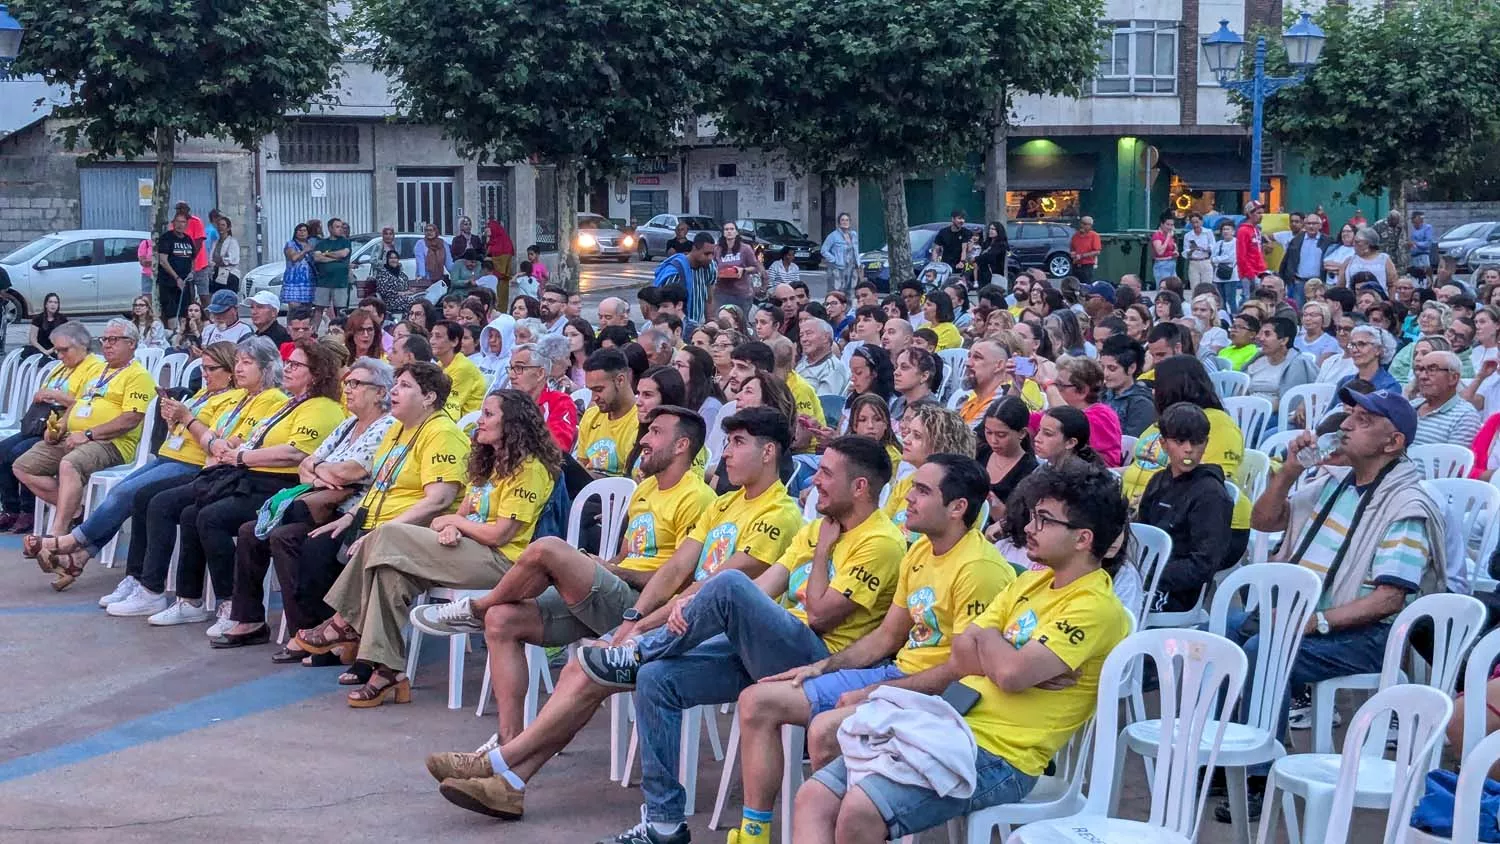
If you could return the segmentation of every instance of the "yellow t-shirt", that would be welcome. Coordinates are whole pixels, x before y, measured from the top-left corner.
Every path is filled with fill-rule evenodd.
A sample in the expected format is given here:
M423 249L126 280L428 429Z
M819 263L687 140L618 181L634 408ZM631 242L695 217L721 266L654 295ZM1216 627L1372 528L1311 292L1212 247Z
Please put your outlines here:
M486 385L486 378L479 368L462 353L456 353L453 359L444 369L452 383L445 410L456 421L468 413L479 410L485 397Z
M906 497L912 485L915 472L911 472L906 477L891 481L891 491L882 510L898 528L905 532L905 525L907 516L906 507ZM915 542L916 535L908 534L908 542Z
M551 495L555 481L548 473L544 465L534 457L527 457L514 473L505 478L489 481L479 487L470 487L465 497L470 509L469 520L487 524L504 517L518 522L522 525L509 542L495 550L513 563L532 540L537 522Z
M63 391L76 398L81 397L89 385L106 368L105 361L99 355L89 354L74 369L59 368L54 370L43 385L44 388Z
M574 456L583 467L593 472L611 476L618 476L624 473L624 464L635 444L640 425L639 414L631 407L617 419L612 419L597 406L589 406L579 423L578 435L574 450Z
M288 444L305 454L311 454L346 417L346 412L340 402L324 397L315 397L305 400L283 415L280 408L259 419L245 437L247 447L259 434L261 438L256 448L265 448ZM299 468L295 466L257 469L257 471L280 474L296 474ZM244 427L246 423L242 421L236 427ZM269 424L267 431L260 430Z
M755 498L747 498L743 487L718 497L700 517L688 537L702 545L694 577L697 582L714 574L736 553L743 552L768 565L779 559L802 524L801 511L779 479Z
M1054 692L1034 687L1018 693L1005 693L983 675L966 676L961 682L980 693L980 700L964 715L980 747L1003 758L1023 772L1034 776L1042 774L1052 756L1094 715L1101 667L1110 650L1127 635L1130 623L1127 612L1115 595L1109 574L1098 569L1061 588L1052 589L1053 571L1045 568L1022 573L1011 586L997 596L974 624L1000 631L1005 640L1018 649L1036 638L1071 669L1082 671L1075 685Z
M155 393L155 384L149 372L137 361L120 369L101 368L93 377L84 380L84 389L67 416L67 431L79 432L106 424L125 413L134 412L145 414ZM110 440L118 449L125 463L133 461L141 435L141 425L137 424L131 431Z
M827 424L822 404L814 388L798 372L792 371L787 374L786 383L794 400L796 414L809 416L821 426ZM812 438L805 447L794 451L797 453L812 453L817 450L818 442L816 438ZM792 420L794 435L797 428L796 420Z
M879 626L889 608L905 546L904 537L885 514L877 510L862 522L839 537L828 560L830 588L842 593L856 604L856 608L833 630L820 636L831 654L839 651ZM800 529L776 564L790 571L788 585L783 601L789 612L805 624L808 620L805 606L806 588L823 520L820 516Z
M244 397L245 390L234 388L210 395L205 388L185 403L195 418L212 428L219 417L235 408ZM196 438L188 433L185 426L175 424L169 430L158 452L158 457L173 459L186 463L201 466L206 462L206 454Z
M431 483L465 483L465 471L470 449L469 441L452 418L442 412L429 417L425 423L406 431L399 422L389 428L376 450L371 482L360 505L368 509L364 528L372 529L389 521L423 499L425 486Z
M930 323L926 326L932 329L938 337L937 351L943 351L962 347L963 343L961 334L955 324L951 322Z
M894 480L896 476L902 459L901 450L897 445L886 445L886 451L891 463L891 476Z
M621 547L625 554L620 564L621 568L635 571L654 572L667 562L715 498L713 491L704 481L701 471L689 470L672 488L662 490L655 475L640 482L631 498L627 512L627 522Z
M1123 473L1122 489L1133 512L1136 508L1151 477L1167 467L1168 458L1161 445L1159 428L1154 422L1140 434L1129 462ZM1210 422L1209 438L1200 462L1219 466L1227 477L1233 477L1244 455L1244 436L1231 416L1223 411L1208 408L1205 412ZM1252 504L1248 495L1241 495L1233 510L1231 529L1249 529Z
M977 531L971 529L944 555L934 555L929 537L922 536L913 544L903 560L893 600L910 611L912 626L906 645L895 655L895 666L909 676L947 662L954 637L985 611L993 599L1016 579L1015 571L995 547Z

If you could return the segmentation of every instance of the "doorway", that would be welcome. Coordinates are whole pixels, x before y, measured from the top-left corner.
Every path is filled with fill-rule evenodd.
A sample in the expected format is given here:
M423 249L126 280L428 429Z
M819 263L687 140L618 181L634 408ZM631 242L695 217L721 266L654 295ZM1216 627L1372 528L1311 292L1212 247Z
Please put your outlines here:
M737 190L699 190L699 213L709 217L721 224L726 221L736 220L738 216Z

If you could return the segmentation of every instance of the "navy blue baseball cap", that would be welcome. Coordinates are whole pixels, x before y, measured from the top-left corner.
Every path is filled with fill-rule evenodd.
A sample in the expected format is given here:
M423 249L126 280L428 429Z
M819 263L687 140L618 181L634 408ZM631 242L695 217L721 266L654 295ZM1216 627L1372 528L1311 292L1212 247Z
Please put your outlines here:
M1403 436L1407 446L1411 445L1416 435L1418 416L1412 405L1401 393L1388 390L1381 390L1366 394L1342 388L1337 396L1342 403L1358 406L1368 412L1388 419Z

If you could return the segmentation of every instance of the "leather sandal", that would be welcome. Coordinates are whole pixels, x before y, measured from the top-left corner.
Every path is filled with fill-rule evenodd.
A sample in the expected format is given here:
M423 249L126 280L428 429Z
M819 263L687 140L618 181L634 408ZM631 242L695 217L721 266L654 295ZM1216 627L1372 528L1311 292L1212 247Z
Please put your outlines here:
M335 616L316 628L299 631L293 642L297 648L308 654L324 654L342 645L358 643L360 636L354 629L339 617Z
M38 559L44 550L58 551L58 537L49 535L27 534L22 538L22 552L24 557L28 559ZM50 550L45 546L48 540L53 541Z
M52 570L59 573L51 585L54 590L59 592L64 591L72 585L82 573L87 563L91 558L90 553L81 550L68 553L58 554L51 558Z
M405 674L380 665L375 669L367 683L347 695L348 705L353 708L371 708L381 706L388 697L396 704L410 703L411 697L410 681Z

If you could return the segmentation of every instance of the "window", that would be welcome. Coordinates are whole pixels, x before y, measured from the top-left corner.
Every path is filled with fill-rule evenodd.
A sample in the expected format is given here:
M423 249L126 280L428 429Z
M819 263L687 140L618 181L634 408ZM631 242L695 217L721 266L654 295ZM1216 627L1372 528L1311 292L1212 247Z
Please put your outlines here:
M1094 94L1099 95L1164 94L1176 93L1178 22L1137 20L1111 23L1101 48L1099 71L1094 83Z
M140 240L112 238L103 240L103 260L105 264L126 263L138 263L137 251L139 247Z
M786 201L786 184L785 180L775 180L773 183L773 201L779 203Z
M722 163L717 165L716 172L718 178L735 178L737 175L737 163Z
M356 164L360 163L359 134L358 127L354 125L302 121L291 123L278 132L280 162L289 165L320 164Z
M47 269L54 269L85 267L93 264L94 252L94 240L81 240L66 244L54 250L46 256L48 265Z

